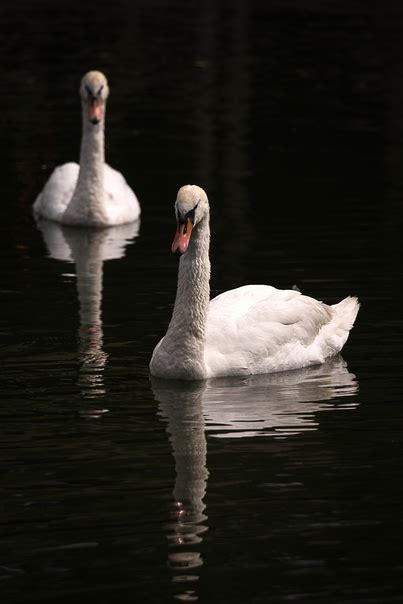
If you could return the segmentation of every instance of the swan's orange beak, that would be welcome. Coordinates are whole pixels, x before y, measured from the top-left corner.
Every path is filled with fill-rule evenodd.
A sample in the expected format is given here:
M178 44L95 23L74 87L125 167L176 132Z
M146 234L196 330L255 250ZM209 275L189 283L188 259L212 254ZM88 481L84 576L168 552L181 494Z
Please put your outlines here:
M94 124L99 123L102 119L104 115L104 105L102 100L98 98L93 98L89 100L88 116L90 121Z
M185 223L179 222L177 224L177 228L171 249L174 254L181 255L187 251L193 226L192 221L188 218Z

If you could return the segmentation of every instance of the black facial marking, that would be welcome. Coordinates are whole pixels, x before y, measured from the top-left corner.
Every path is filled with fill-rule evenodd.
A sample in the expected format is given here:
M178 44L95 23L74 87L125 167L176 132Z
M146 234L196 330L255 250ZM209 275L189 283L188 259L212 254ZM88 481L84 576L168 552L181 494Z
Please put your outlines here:
M85 88L88 95L93 102L96 98L101 96L104 86L105 85L101 85L97 92L95 94L93 91L88 85L85 85Z
M194 222L195 212L199 204L199 201L194 207L194 208L189 211L188 211L185 215L181 216L178 210L178 220L179 224L186 224L188 219L189 220L190 220L194 226ZM183 231L186 232L186 231L187 230Z

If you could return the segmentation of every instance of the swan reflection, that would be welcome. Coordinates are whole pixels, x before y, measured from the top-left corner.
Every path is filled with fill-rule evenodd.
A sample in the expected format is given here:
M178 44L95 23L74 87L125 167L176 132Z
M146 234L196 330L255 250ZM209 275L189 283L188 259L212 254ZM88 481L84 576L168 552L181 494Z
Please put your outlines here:
M197 599L195 584L199 577L198 569L203 563L200 546L207 524L208 518L203 500L206 494L208 474L206 433L214 437L245 437L268 436L279 438L291 437L303 432L317 429L320 422L316 412L337 409L347 410L356 407L357 403L351 396L357 393L358 385L353 374L348 371L346 364L341 357L336 357L324 364L295 371L238 378L225 378L188 383L151 378L152 391L158 403L158 413L166 423L175 463L176 475L170 512L170 521L166 527L169 546L168 564L173 573L172 580L179 590L175 595L177 599L189 601Z
M167 424L167 428L175 462L176 477L173 492L173 500L170 505L169 515L170 519L166 527L167 537L170 548L168 559L168 566L173 572L173 582L186 585L186 590L176 594L177 598L189 601L197 599L191 584L199 579L196 569L204 563L197 546L202 542L202 534L207 530L204 499L208 475L206 464L207 447L203 414L203 393L205 389L205 382L168 382L152 378L152 387L155 398L159 401L159 414Z
M319 421L316 412L334 409L345 409L357 406L356 400L346 399L357 392L358 386L354 374L350 373L344 360L339 355L323 364L294 371L271 374L249 376L245 378L227 378L211 380L207 383L203 398L203 408L208 431L215 437L238 437L257 436L284 437L319 428Z
M75 263L75 271L79 304L79 313L80 323L78 331L78 349L79 371L78 384L82 394L86 398L93 398L105 395L106 391L104 386L103 375L108 356L103 347L102 309L103 265L104 261L120 258L124 256L126 248L138 234L140 225L139 221L118 226L100 229L80 228L62 225L42 219L37 221L37 225L42 233L50 257L62 261ZM99 409L89 412L92 417L97 417L106 411Z

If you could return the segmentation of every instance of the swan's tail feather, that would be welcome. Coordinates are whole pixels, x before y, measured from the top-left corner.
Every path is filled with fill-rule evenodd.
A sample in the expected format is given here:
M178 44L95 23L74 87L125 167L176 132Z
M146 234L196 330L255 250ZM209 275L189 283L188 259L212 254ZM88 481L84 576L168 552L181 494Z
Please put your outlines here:
M322 342L325 342L326 357L336 354L341 351L348 338L350 331L354 324L360 305L356 297L348 296L337 304L330 306L333 316L331 321L321 329L323 338Z
M354 324L360 305L360 304L356 296L348 296L337 304L331 306L334 312L334 316L337 322L339 328L344 329L342 330L350 331Z

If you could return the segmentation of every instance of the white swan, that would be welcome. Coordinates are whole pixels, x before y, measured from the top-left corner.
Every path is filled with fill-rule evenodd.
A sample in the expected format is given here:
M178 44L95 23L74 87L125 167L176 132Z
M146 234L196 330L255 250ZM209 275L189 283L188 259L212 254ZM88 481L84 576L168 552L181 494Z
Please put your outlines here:
M34 203L34 214L65 224L98 227L118 225L131 222L139 218L140 206L138 200L121 173L108 166L104 160L104 123L106 103L109 92L108 82L103 74L97 71L90 71L81 79L80 93L82 108L82 121L83 125L80 156L80 165L70 162L56 168L52 174Z
M225 292L209 302L210 263L209 258L209 206L207 196L203 189L194 185L186 185L179 190L175 206L177 222L177 231L171 250L181 255L175 304L171 320L166 334L154 349L150 365L151 374L160 378L192 380L234 375L261 374L301 368L321 363L341 350L354 323L359 307L356 297L347 297L338 304L329 306L293 290L280 290L266 285L249 285Z

